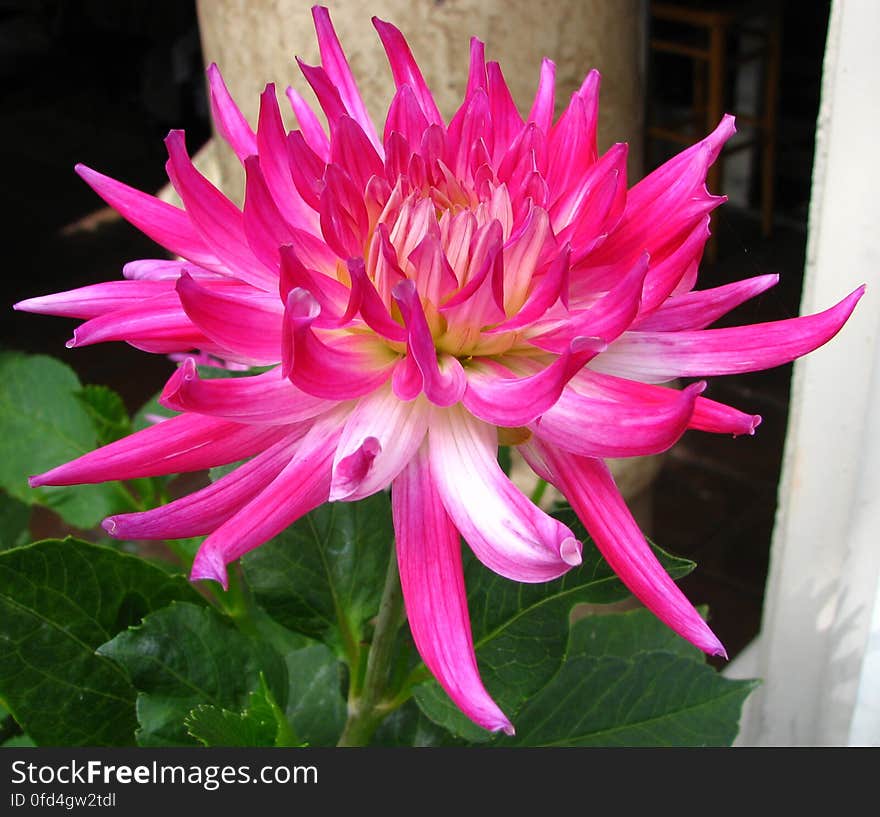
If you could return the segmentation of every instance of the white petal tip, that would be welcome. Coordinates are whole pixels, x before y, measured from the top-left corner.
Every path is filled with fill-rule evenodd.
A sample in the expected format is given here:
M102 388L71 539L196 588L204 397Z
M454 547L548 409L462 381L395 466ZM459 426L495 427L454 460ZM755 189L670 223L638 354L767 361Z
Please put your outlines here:
M117 535L117 522L115 517L106 517L101 523L101 527L111 536Z
M568 537L560 544L560 555L564 562L571 566L579 566L582 562L582 556L581 554L582 546L580 542L572 537Z

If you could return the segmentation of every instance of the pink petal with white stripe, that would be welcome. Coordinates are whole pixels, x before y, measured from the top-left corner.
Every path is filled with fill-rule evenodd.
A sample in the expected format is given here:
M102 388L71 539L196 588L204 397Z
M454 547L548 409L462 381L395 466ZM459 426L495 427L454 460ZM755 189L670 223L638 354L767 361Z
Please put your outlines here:
M510 735L514 733L512 724L490 697L480 678L473 646L465 588L458 531L445 513L432 480L426 455L422 453L411 462L395 481L392 490L392 504L399 572L409 626L416 646L423 661L458 707L477 724L491 731L502 731Z
M581 561L581 545L567 527L546 514L525 497L503 472L497 462L497 433L495 428L474 418L459 406L443 410L435 410L428 437L431 472L445 509L479 560L493 571L513 580L534 583L556 578Z
M64 292L27 299L13 305L14 310L83 319L94 318L112 311L138 306L145 300L173 292L175 283L171 280L156 280L133 281L113 281L95 284Z

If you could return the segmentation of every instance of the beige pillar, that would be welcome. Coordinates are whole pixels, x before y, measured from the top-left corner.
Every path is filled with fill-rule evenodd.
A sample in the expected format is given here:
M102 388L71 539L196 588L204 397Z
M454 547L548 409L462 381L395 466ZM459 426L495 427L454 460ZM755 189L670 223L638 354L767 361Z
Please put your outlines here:
M330 13L367 105L380 130L393 89L385 55L369 19L374 15L393 23L404 32L445 117L449 117L461 102L467 75L470 36L477 36L487 43L487 59L499 61L518 107L527 113L535 92L541 58L547 55L557 64L557 106L564 105L590 69L596 67L603 73L599 137L601 150L617 141L630 141L630 174L640 171L643 107L642 54L643 0L327 0ZM291 84L309 99L313 99L294 62L295 55L314 65L319 61L309 3L303 0L197 0L205 63L217 62L234 97L252 124L256 119L260 92L268 81L275 81L281 103L284 88ZM221 151L222 183L234 195L239 174L229 151Z

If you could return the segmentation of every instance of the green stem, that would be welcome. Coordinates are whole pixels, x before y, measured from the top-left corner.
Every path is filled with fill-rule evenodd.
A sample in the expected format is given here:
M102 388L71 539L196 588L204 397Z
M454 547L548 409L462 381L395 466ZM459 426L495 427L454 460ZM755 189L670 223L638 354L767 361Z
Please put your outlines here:
M402 622L403 601L394 545L392 544L388 568L372 641L369 650L363 682L359 690L352 690L348 703L348 719L337 746L363 746L367 744L381 721L394 708L388 706L388 702L383 700L387 687L392 653L397 632Z
M539 507L548 486L548 483L543 479L539 478L535 486L532 491L530 498L532 503Z

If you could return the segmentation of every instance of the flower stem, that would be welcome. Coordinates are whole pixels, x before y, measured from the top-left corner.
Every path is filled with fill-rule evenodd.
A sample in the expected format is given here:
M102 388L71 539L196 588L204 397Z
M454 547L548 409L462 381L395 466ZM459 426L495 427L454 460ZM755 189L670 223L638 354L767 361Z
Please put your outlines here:
M403 601L394 544L392 542L389 563L372 641L369 650L363 683L358 691L352 690L348 703L348 718L337 746L365 746L378 726L394 707L389 707L384 699L389 677L390 662L397 632L402 622Z

